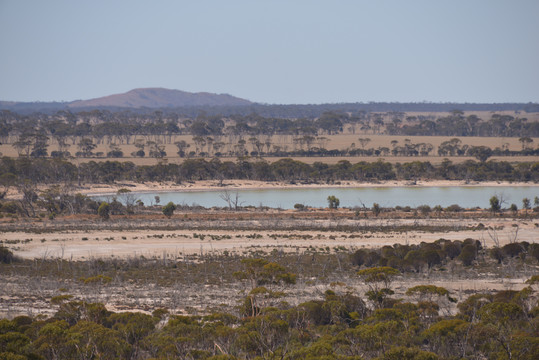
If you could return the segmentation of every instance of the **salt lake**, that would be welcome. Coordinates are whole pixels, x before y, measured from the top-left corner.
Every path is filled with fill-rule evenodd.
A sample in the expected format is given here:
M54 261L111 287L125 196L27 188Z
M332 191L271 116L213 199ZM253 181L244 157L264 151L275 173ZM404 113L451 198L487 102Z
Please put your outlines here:
M522 208L522 198L529 198L533 207L534 198L539 195L539 186L440 186L374 187L334 188L330 187L318 188L259 189L227 190L230 196L235 199L237 193L238 203L242 206L266 206L274 208L291 209L297 204L314 207L327 207L327 197L333 195L340 199L340 207L371 207L374 202L383 207L408 206L415 207L426 204L432 207L438 205L445 207L455 204L465 208L481 207L486 208L490 207L489 200L494 195L503 200L502 207L508 207L513 203ZM165 204L171 201L176 204L193 205L199 205L207 208L228 206L227 202L223 199L225 190L210 190L206 191L137 193L129 193L136 199L140 199L146 205L156 204L155 196L159 196L160 204ZM94 197L100 200L108 201L112 200L113 195Z

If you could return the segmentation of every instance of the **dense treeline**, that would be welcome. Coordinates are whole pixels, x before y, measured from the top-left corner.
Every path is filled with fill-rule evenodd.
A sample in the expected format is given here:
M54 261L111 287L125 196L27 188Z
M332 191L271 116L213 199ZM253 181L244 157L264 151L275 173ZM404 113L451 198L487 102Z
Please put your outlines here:
M225 276L244 283L247 293L233 311L209 312L205 315L175 315L165 308L159 308L150 313L109 311L103 304L81 301L66 293L51 298L50 303L57 311L51 318L22 316L0 320L0 359L191 359L210 360L256 359L311 360L379 359L383 360L412 359L537 359L539 355L539 306L538 297L539 275L529 278L522 290L507 290L471 293L459 302L447 288L430 285L415 285L396 296L394 283L406 276L403 272L416 271L413 264L418 264L425 271L447 271L456 262L470 270L475 258L485 257L480 242L474 240L450 241L441 239L434 243L423 243L412 246L396 244L373 250L360 250L351 255L352 267L339 263L336 267L344 267L363 284L363 291L354 291L343 283L333 283L318 297L293 305L282 300L300 275L293 274L280 263L287 263L287 257L275 262L262 258L227 259L239 270ZM117 258L115 261L95 263L101 270L78 280L86 286L104 290L112 283L111 275L130 267L146 274L149 270L141 262L156 264L148 259L123 266ZM512 243L500 249L513 263L535 267L539 256L539 248L526 243ZM400 270L382 264L393 257L410 264ZM93 269L90 263L66 265L64 272ZM191 266L191 272L211 266L202 262ZM175 266L156 273L180 272ZM2 270L15 265L5 262Z
M58 159L40 159L22 158L14 159L5 157L0 160L0 186L21 186L26 183L41 184L76 183L112 183L118 181L173 181L179 183L183 181L239 179L246 179L266 181L308 182L329 183L345 180L368 181L393 180L421 180L436 179L482 181L491 180L535 182L539 181L539 162L529 162L514 164L498 161L477 162L472 160L457 164L447 160L436 166L428 162L391 163L382 161L370 162L362 161L354 164L344 159L335 164L316 162L311 165L289 158L285 158L272 163L262 160L239 158L236 162L216 159L208 161L204 159L188 159L180 164L170 164L163 162L153 165L136 165L131 162L108 161L100 162L91 161L77 164Z
M273 145L272 150L266 151L259 151L266 145L255 140L251 144L253 151L249 152L245 145L241 146L237 145L230 152L206 152L202 146L197 146L187 154L182 150L177 153L182 157L208 157L212 156L219 157L249 156L258 157L355 157L359 156L368 157L403 156L408 157L431 156L437 153L438 156L463 156L474 157L483 162L492 156L539 156L539 147L534 149L525 141L529 140L531 144L533 139L526 137L519 138L525 144L521 150L509 150L507 144L493 149L486 146L462 145L461 139L455 138L442 142L437 149L431 144L427 142L413 143L408 139L400 146L397 140L392 140L392 148L384 146L365 148L357 148L354 143L351 147L329 150L323 147L315 146L321 143L327 142L328 138L305 135L300 137L296 137L292 139L296 148L292 150L284 149L277 145ZM367 142L372 139L359 137L359 142ZM206 142L198 137L193 137L195 144L199 141Z

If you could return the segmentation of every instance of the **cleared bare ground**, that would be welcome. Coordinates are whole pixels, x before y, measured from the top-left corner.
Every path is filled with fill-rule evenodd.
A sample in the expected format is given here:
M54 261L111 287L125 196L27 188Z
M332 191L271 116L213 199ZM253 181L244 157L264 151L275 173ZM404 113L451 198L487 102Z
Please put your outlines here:
M2 242L18 256L30 260L13 268L2 264L2 290L0 294L0 317L43 314L52 315L58 308L50 303L53 296L72 294L76 300L104 303L112 311L134 310L150 312L158 308L166 308L176 314L197 314L215 311L234 311L250 289L247 285L232 278L220 261L229 261L228 268L238 266L242 256L287 256L289 267L300 274L297 284L285 289L286 295L280 299L295 304L322 297L325 290L363 294L366 286L357 277L348 257L350 252L361 247L371 248L386 245L429 242L442 238L452 240L477 239L489 248L497 242L501 245L514 241L538 242L539 236L539 220L535 218L496 218L463 214L453 218L424 219L383 216L379 218L355 218L352 212L342 209L338 211L235 213L223 212L177 213L170 219L160 216L113 217L111 221L103 222L95 216L85 216L58 218L53 221L14 221L4 218L0 224ZM431 271L401 276L395 283L396 296L404 296L406 289L418 284L430 284L446 287L459 302L472 293L493 290L522 290L526 279L539 271L537 266L508 265L502 268L488 267L471 272L460 266L450 265L446 271ZM115 276L109 284L87 284L79 279L106 273L106 264L116 264L115 268L129 267L125 274ZM454 304L441 304L442 311L455 312Z
M238 222L238 228L249 226L253 229L242 230L238 229L204 230L204 225L184 229L178 224L176 230L168 230L161 224L157 229L147 230L142 229L130 230L128 225L121 229L99 229L89 227L84 230L69 228L51 232L31 233L24 231L3 232L2 236L3 240L19 257L32 259L37 258L86 259L91 258L141 256L149 257L165 255L174 258L185 255L226 251L243 255L253 248L277 249L289 252L314 247L328 247L332 248L342 246L351 249L362 247L379 247L396 243L418 244L423 241L430 242L443 238L450 240L462 240L469 238L480 240L488 247L494 246L496 239L502 246L514 240L516 235L519 241L526 241L533 243L539 240L538 220L490 219L436 219L420 220L416 219L330 220L297 220L297 227L312 227L312 230L294 229L294 224L286 225L283 220L273 223L271 219L257 219ZM400 231L401 227L428 226L434 229L421 231ZM355 232L333 230L327 231L330 226L357 228ZM476 228L481 223L487 227L483 230L466 230ZM373 228L379 228L380 232L372 232ZM265 230L274 226L277 230ZM175 221L181 221L181 215ZM174 220L169 225L174 227ZM438 225L442 230L435 230Z

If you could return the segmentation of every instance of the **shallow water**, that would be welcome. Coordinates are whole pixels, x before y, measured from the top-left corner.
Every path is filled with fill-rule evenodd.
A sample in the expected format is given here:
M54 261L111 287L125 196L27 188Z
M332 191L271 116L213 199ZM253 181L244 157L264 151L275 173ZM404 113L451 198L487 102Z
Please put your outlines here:
M456 186L446 187L368 187L346 188L310 188L238 190L238 203L242 206L267 206L275 208L292 209L297 203L315 207L326 207L328 196L333 195L340 199L340 207L371 207L374 202L383 207L406 206L416 207L422 205L434 206L439 205L446 207L453 204L457 204L465 208L479 207L484 208L490 208L489 199L494 195L503 200L502 207L507 208L513 203L522 208L522 198L529 198L533 207L534 197L539 196L539 186L504 186L498 187ZM145 205L156 205L155 196L160 196L160 204L165 204L171 201L176 204L199 205L209 208L214 206L221 207L229 206L222 198L224 191L213 191L177 192L129 193L136 199L142 200ZM93 198L110 202L113 196L101 196ZM229 190L230 196L234 199L236 195L236 190Z

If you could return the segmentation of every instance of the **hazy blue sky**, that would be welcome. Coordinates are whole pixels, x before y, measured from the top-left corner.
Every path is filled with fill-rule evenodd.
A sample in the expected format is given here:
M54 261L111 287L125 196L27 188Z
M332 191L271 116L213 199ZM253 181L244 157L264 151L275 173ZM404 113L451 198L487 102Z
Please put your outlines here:
M259 102L280 103L365 102L371 101L514 102L539 102L539 0L368 1L352 0L271 0L114 1L0 0L0 100L38 101L87 99L122 92L141 87L163 87L195 92L202 91L230 94Z

